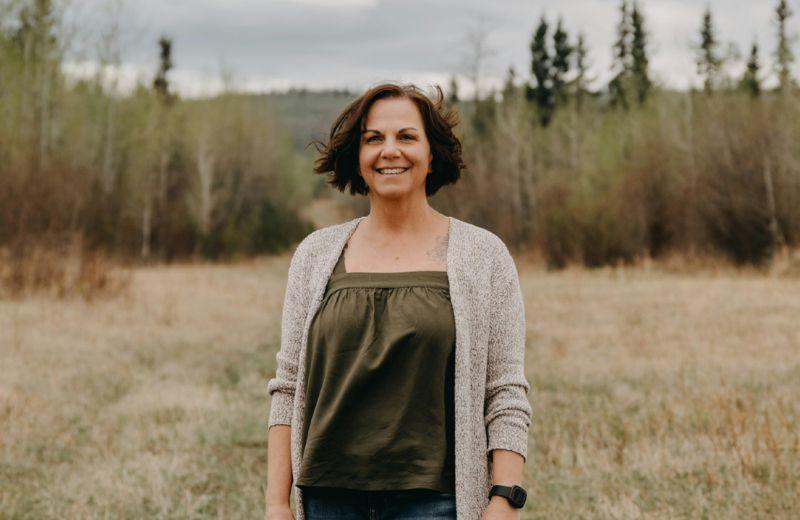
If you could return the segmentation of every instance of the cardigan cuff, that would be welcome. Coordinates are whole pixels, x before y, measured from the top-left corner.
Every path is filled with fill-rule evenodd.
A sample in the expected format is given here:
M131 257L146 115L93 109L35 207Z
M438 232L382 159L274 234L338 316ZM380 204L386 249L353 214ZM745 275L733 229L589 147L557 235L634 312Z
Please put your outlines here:
M271 406L268 423L268 429L276 424L291 425L291 422L293 414L293 394L277 391L276 391L271 394Z
M527 460L528 444L528 429L514 424L500 420L495 420L488 425L487 430L487 457L492 449L503 449L515 452L521 455L525 461Z

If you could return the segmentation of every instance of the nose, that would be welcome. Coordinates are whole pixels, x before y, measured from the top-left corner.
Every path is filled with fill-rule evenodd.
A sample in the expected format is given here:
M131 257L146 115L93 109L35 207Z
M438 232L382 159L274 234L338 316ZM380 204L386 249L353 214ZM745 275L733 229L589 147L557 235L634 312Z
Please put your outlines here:
M381 151L381 156L385 158L397 158L400 154L399 149L396 144L393 140L387 139Z

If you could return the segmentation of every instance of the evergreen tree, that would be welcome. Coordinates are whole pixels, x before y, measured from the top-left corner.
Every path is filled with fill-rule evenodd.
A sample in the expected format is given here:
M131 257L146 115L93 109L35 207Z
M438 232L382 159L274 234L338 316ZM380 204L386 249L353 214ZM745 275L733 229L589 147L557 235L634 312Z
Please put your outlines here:
M472 119L472 124L477 134L484 137L489 135L495 126L494 122L496 117L496 104L494 91L489 91L484 98L475 100L475 110Z
M628 105L627 98L627 93L632 67L631 44L632 29L631 26L629 8L627 0L622 0L620 6L620 21L617 26L617 39L613 45L614 55L612 68L613 76L608 87L612 106L620 105L627 109Z
M583 33L579 34L574 56L576 75L572 83L572 89L578 110L582 109L583 100L585 95L588 91L587 85L589 80L588 75L588 52L585 43L585 38Z
M751 51L746 70L740 84L740 88L755 98L760 95L761 89L759 74L760 68L758 52L758 44L754 41L751 48Z
M777 27L778 44L774 54L776 71L779 81L779 87L781 91L786 91L795 84L791 76L791 66L794 61L794 57L791 48L793 38L787 32L787 20L793 15L788 6L786 0L779 0L778 4L775 11L775 23Z
M534 101L538 109L541 126L547 126L550 121L554 107L551 64L551 59L547 45L548 25L543 15L531 41L531 70L536 84L532 89L529 85L525 92L528 99Z
M450 84L448 98L448 102L451 104L457 104L459 101L458 87L458 83L454 74L450 80Z
M508 70L505 82L503 88L502 93L504 102L510 101L515 95L517 90L516 83L516 71L512 65Z
M162 100L168 101L170 97L169 86L167 74L173 66L171 55L172 49L172 44L171 39L162 36L159 40L160 56L159 68L153 83L153 87Z
M56 13L51 0L35 0L34 2L23 4L19 12L16 27L11 33L11 41L18 49L27 53L26 58L35 64L47 59L57 46L57 41L55 32L56 22Z
M719 42L716 37L711 10L707 7L703 17L700 33L701 42L697 59L697 71L703 80L705 92L709 93L714 89L717 83L719 73L722 65L722 61L717 52Z
M144 192L144 202L142 222L142 243L141 256L149 259L153 245L159 246L159 237L166 233L175 215L169 189L174 178L170 166L174 119L171 112L173 104L176 100L176 95L170 92L170 87L167 75L173 66L172 57L172 41L163 35L159 40L159 67L152 84L158 103L158 107L154 114L156 119L156 142L155 171L147 176ZM163 247L160 252L164 252Z
M639 10L638 2L634 1L631 13L632 39L631 46L631 63L633 79L635 86L638 100L641 105L645 102L651 88L652 84L649 74L649 61L647 53L647 39L648 35L644 26L644 19L640 9Z
M573 51L573 47L569 43L567 34L564 29L562 20L559 18L556 29L553 36L553 41L554 55L552 63L552 70L553 92L554 100L557 104L561 104L565 103L567 95L566 88L566 78L569 73L570 67L570 59Z
M631 44L630 39L632 31L630 20L629 6L627 0L622 0L620 6L620 21L617 27L617 39L614 44L614 51L615 63L622 71L626 71L630 70L630 50Z

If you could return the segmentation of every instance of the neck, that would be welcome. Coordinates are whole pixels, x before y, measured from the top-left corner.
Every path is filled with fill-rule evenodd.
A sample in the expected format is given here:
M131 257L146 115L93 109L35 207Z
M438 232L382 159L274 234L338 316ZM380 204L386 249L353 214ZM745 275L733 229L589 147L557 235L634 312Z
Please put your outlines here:
M429 229L442 215L427 204L427 198L419 198L394 201L383 201L377 202L371 198L370 212L364 222L371 231L380 234L388 233L394 236L412 234Z

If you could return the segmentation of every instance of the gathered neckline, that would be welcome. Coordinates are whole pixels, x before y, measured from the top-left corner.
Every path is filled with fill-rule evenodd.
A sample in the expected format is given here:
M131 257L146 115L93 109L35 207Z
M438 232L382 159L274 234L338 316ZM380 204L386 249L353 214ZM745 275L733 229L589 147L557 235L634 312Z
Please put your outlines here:
M414 271L412 272L380 273L341 273L332 275L327 286L327 292L334 292L342 289L351 288L388 289L411 288L444 289L449 291L449 279L445 271Z
M434 274L439 274L446 275L448 271L438 270L418 270L416 271L383 272L343 272L337 273L332 276L359 275L385 275L389 276L396 275L404 275L427 274L429 273Z

